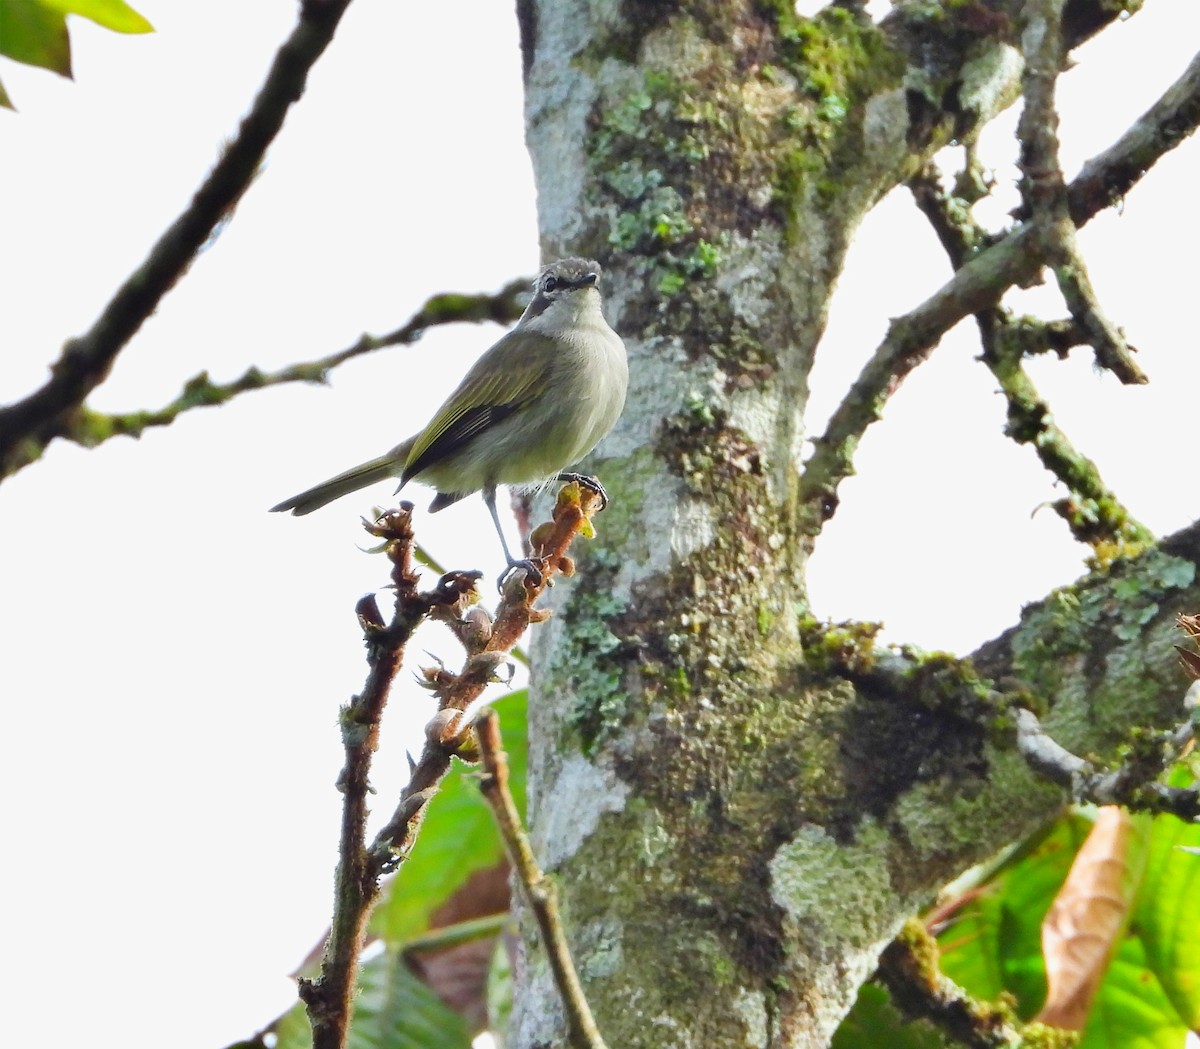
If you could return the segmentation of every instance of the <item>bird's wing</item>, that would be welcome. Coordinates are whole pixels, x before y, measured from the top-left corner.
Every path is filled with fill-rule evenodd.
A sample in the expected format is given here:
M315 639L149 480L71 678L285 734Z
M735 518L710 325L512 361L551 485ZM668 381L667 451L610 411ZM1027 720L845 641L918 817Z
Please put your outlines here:
M417 476L421 471L451 455L519 409L540 393L551 378L547 362L554 363L559 349L549 337L526 331L513 331L504 336L478 361L427 427L416 437L402 471L404 480Z

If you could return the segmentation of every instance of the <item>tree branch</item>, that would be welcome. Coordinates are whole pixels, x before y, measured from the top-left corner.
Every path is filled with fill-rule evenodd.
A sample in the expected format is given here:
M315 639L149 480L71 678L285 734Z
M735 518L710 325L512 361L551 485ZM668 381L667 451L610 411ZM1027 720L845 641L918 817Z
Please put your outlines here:
M555 884L538 867L528 839L522 827L508 784L508 764L502 745L498 718L493 710L483 712L476 726L484 772L480 787L492 810L514 871L537 922L554 980L566 1012L569 1042L577 1049L605 1049L605 1044L596 1025L573 963L559 914Z
M824 434L814 440L814 452L804 467L799 493L805 508L801 528L813 538L837 509L837 485L853 472L853 454L864 431L881 417L883 407L908 374L925 359L947 331L966 316L994 308L1007 288L1030 280L1044 264L1041 223L1035 217L969 259L939 291L909 313L892 321L887 335L832 416ZM1192 133L1200 122L1200 55L1196 56L1183 76L1109 150L1089 162L1067 190L1069 212L1076 225L1083 225L1099 211L1127 192L1154 162Z
M267 149L281 128L290 106L302 96L309 71L329 44L350 0L305 0L296 26L278 51L265 82L233 141L229 144L184 211L162 235L145 260L121 286L88 332L66 343L47 383L24 399L0 410L0 480L39 458L50 441L70 428L69 416L79 409L87 395L107 377L117 356L179 278L221 222L225 220L257 174Z
M381 876L394 870L409 854L425 811L456 754L472 758L470 705L479 699L508 652L531 623L542 621L550 615L533 604L556 574L571 575L575 566L566 551L577 534L590 530L590 518L599 506L599 496L573 482L560 491L551 523L542 525L530 536L534 557L540 561L541 580L535 585L524 571L509 574L495 620L474 603L477 571L445 574L433 591L417 592L412 560L415 544L411 526L411 503L404 503L365 528L383 541L391 563L396 612L386 625L372 595L360 600L356 610L365 635L370 668L363 692L341 711L345 763L337 784L344 797L333 918L318 978L299 980L299 990L313 1029L313 1049L342 1049L347 1038L359 959L368 916L378 896ZM390 819L368 846L366 842L370 767L387 696L412 632L426 617L442 621L454 632L468 653L461 673L454 674L441 666L425 671L426 684L438 698L438 711L426 727L426 743Z
M1018 749L1030 767L1040 775L1068 789L1073 801L1103 805L1120 805L1130 810L1157 813L1168 812L1188 822L1200 819L1200 789L1172 787L1156 782L1156 777L1177 759L1194 737L1194 727L1189 721L1171 731L1140 740L1131 759L1114 769L1104 770L1070 752L1046 733L1035 714L1027 709L1018 709L1016 715Z
M1043 257L1053 268L1062 294L1075 321L1086 332L1099 365L1113 371L1123 383L1141 383L1149 381L1131 357L1132 350L1121 333L1102 311L1077 242L1075 225L1069 213L1065 184L1059 160L1058 115L1054 105L1056 81L1063 62L1062 19L1065 0L1030 0L1026 5L1026 23L1023 40L1026 62L1024 78L1024 105L1018 127L1018 138L1021 143L1022 192L1028 211L1038 227Z
M1030 317L1014 317L998 304L975 314L984 353L981 359L996 378L1008 403L1007 435L1018 443L1032 445L1043 465L1073 493L1052 506L1064 518L1076 539L1092 546L1099 563L1152 539L1152 533L1138 522L1104 483L1096 465L1072 446L1021 363L1025 355L1048 349L1064 355L1071 346L1087 339L1074 321L1044 322ZM961 268L988 236L970 215L970 201L943 192L934 167L928 166L908 183L916 202L933 227L955 268Z
M511 323L520 317L530 282L524 278L511 282L495 294L441 293L430 298L404 325L382 336L363 335L353 344L337 352L310 361L293 364L273 372L264 372L253 366L236 380L228 383L213 383L205 370L187 381L179 395L161 409L112 414L95 412L85 405L64 418L58 436L90 448L118 435L138 437L149 428L170 425L183 412L200 407L221 405L246 392L295 382L326 383L331 371L345 362L390 346L414 344L431 327L453 323L493 321L504 324Z
M417 593L412 561L414 539L411 520L412 503L403 503L366 528L373 535L384 540L386 554L393 564L392 579L396 594L395 611L391 623L385 625L373 596L361 599L356 610L365 635L370 668L364 690L342 710L340 719L346 761L338 780L343 805L333 918L318 980L299 979L299 996L307 1004L315 1049L333 1049L344 1045L349 1023L359 957L370 907L378 893L377 880L372 876L363 843L368 812L369 770L378 742L379 726L390 689L412 632L436 608L455 607L460 615L475 598L475 585L480 573L452 573L442 578L433 592Z
M467 710L482 694L503 656L514 646L530 625L544 621L550 613L532 606L556 574L571 576L575 566L566 551L577 534L590 530L590 517L598 509L600 497L572 482L560 491L551 524L543 524L530 536L531 546L542 567L542 582L533 585L524 573L514 573L506 578L503 597L494 621L478 606L460 618L434 610L430 613L452 629L469 655L461 673L456 675L440 667L425 671L426 685L438 697L439 711L427 727L426 745L395 811L370 845L371 873L377 878L395 869L412 846L424 808L449 762L449 752L460 746L472 723Z
M881 954L876 977L889 991L895 1004L912 1018L926 1019L956 1041L972 1049L1000 1049L1025 1045L1017 1018L1011 1009L974 999L939 970L937 942L917 918L908 920L900 934Z

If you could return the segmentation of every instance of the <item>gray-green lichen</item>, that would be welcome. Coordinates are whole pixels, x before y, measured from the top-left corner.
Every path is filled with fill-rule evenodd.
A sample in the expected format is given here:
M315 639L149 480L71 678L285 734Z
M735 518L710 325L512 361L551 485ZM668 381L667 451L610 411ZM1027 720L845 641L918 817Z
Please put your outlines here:
M890 932L894 920L889 863L890 840L887 832L870 820L863 821L853 845L835 842L821 826L804 826L777 850L770 862L771 898L783 909L788 925L817 942L827 939L866 947Z

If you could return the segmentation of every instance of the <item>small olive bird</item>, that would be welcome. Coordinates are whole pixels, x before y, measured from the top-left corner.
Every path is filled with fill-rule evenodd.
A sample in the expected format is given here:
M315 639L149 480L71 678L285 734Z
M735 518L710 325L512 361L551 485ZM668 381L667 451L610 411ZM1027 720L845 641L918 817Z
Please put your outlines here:
M509 565L530 565L511 556L501 528L495 501L498 484L533 490L555 479L587 483L604 497L603 488L592 479L563 471L587 455L615 424L623 409L629 377L625 345L603 317L599 289L601 267L591 259L567 258L548 265L535 280L533 297L514 328L483 354L425 428L380 457L361 464L270 508L304 515L340 497L392 476L401 480L397 492L412 479L438 490L429 510L434 513L477 491L482 491Z

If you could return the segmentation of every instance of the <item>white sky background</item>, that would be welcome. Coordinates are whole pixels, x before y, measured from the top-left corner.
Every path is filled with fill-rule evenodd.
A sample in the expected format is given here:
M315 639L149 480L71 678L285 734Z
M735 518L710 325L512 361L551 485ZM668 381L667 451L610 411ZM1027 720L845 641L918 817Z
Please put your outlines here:
M386 564L359 552L358 514L390 494L385 487L300 520L264 512L275 501L390 446L426 421L399 409L416 399L432 410L500 329L464 325L337 370L331 388L295 387L251 394L222 409L191 412L170 428L89 451L57 442L42 461L0 485L0 730L6 978L11 1044L77 1044L79 1029L120 1031L124 1046L212 1049L249 1034L295 999L287 974L312 945L327 920L338 815L338 708L365 676L354 601L386 582ZM451 6L356 2L234 220L143 329L91 403L109 411L161 406L202 368L218 379L318 356L401 324L433 291L494 289L539 265L532 180L522 141L519 54L511 4L470 0ZM0 113L0 402L40 385L64 338L82 332L188 198L244 111L294 18L294 1L140 0L157 34L123 38L74 21L75 83L3 62L0 72L20 114ZM1030 513L1059 494L1032 454L1000 437L1004 408L965 324L912 376L868 437L812 568L814 602L821 615L885 620L890 639L965 651L1013 622L1021 604L1078 575L1082 554L1052 512ZM1093 221L1081 236L1104 304L1140 351L1153 385L1132 390L1094 372L1088 353L1032 366L1066 431L1144 521L1166 533L1200 514L1187 453L1200 376L1193 316L1200 153L1194 140L1167 157L1117 211ZM903 191L876 210L857 241L813 378L814 432L894 317L930 294L950 272L932 234ZM1191 0L1153 0L1146 11L1077 53L1079 68L1061 81L1064 154L1069 173L1106 145L1182 71L1200 35L1200 7ZM497 574L500 557L482 502L473 498L418 524L421 539L447 563ZM405 780L404 748L430 711L423 693L409 687L395 696L374 778L382 810ZM1013 180L1015 112L985 140L1001 180ZM455 646L430 628L416 646L455 660ZM1060 316L1054 292L1035 294Z

